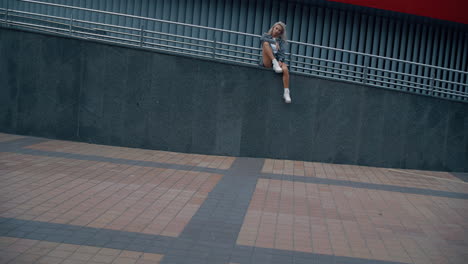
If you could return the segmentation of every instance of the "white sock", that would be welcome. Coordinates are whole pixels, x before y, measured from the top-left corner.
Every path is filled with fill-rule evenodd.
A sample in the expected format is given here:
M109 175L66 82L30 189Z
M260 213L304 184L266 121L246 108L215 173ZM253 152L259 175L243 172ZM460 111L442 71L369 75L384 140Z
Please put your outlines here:
M284 88L284 92L285 94L288 93L289 94L290 93L289 88Z

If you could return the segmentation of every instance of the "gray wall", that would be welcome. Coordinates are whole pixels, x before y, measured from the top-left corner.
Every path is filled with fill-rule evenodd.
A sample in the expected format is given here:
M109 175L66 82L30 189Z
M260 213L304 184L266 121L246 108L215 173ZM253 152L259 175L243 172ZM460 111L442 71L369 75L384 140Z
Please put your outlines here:
M461 171L468 171L468 104L411 94L315 78L293 74L291 78L293 104L287 105L282 102L281 78L271 71L258 68L171 55L92 42L0 28L0 131L4 132L106 144L185 152L243 156L266 157L390 167Z
M323 0L182 0L175 1L160 0L43 0L47 2L72 6L167 20L261 35L269 29L273 23L279 20L286 22L288 26L288 35L290 40L410 61L468 72L468 25L406 14ZM76 20L84 20L139 29L143 27L148 30L206 39L214 39L214 32L203 29L195 29L126 17L114 16L81 10L49 6L11 0L4 0L0 5L11 9L62 17L67 21L72 17ZM417 74L428 78L422 83L429 86L431 77L461 83L468 82L466 74L452 73L439 69L432 71L423 67L399 62L374 59L368 60L356 55L290 44L289 49L291 53L311 57L325 59L411 74ZM223 33L217 36L219 41L254 47L260 47L259 39ZM435 83L445 89L457 92L467 92L467 88L455 84ZM461 99L454 95L440 94L443 98ZM136 34L134 31L112 28L113 30ZM295 67L296 72L309 71ZM347 73L347 67L343 66L342 74ZM375 72L378 81L382 73ZM304 67L304 65L294 63L292 66ZM382 83L383 86L393 87L393 85ZM416 93L426 93L417 88ZM318 63L307 59L306 63ZM400 87L405 90L409 88ZM325 62L320 63L325 66Z

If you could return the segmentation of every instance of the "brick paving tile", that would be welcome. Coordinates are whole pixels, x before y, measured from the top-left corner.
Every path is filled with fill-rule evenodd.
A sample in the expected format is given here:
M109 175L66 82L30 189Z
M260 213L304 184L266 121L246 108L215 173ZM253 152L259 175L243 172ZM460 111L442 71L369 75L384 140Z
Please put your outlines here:
M28 146L28 148L37 150L48 151L86 155L90 155L103 157L141 161L157 162L173 164L186 165L211 168L225 169L229 169L235 158L223 156L214 156L195 154L190 154L162 151L147 150L141 149L110 146L83 143L55 140ZM10 137L8 140L16 139L18 137ZM0 142L2 142L2 138L0 136Z
M0 244L4 246L10 246L19 245L28 246L30 249L36 247L44 249L46 248L51 250L35 251L34 253L26 251L16 252L11 250L11 248L3 247L0 250L0 263L43 263L47 264L62 263L149 263L159 263L163 258L164 255L125 250L119 250L87 246L79 246L75 245L25 239L18 238L0 237Z
M92 257L91 261L102 263L112 263L116 257L117 256L111 256L105 255L97 254Z
M454 249L447 242L448 236L454 241L466 241L466 219L461 218L453 209L458 208L468 208L464 201L440 197L432 197L414 194L394 193L384 191L357 189L351 187L335 186L264 179L259 179L237 241L241 245L323 254L409 263L425 262L431 264L431 259L444 260L444 263L450 263L438 249L442 245ZM423 226L430 230L425 232L420 226L428 222L431 226ZM431 237L427 237L427 232L432 232ZM454 203L450 208L446 202ZM422 248L431 249L425 253ZM265 163L264 168L272 165ZM455 255L462 254L458 251Z
M468 214L468 184L450 173L380 168L273 159L251 159L126 148L0 134L0 263L238 263L381 263L464 263L468 256L467 224Z
M102 169L101 175L107 174L100 180L90 180L71 178L70 171L57 164L64 159L57 159L55 163L61 169L59 177L54 177L50 180L45 180L39 184L32 183L22 185L22 194L14 193L7 196L3 195L2 201L6 201L14 204L11 208L0 213L1 217L14 217L18 219L33 219L37 221L105 228L137 232L147 232L151 234L158 234L163 233L168 236L176 236L180 233L201 204L209 191L215 186L221 176L213 174L140 167L139 166L115 167L111 174ZM96 167L97 162L89 162L90 171ZM87 170L85 160L78 163ZM50 159L50 164L55 164Z
M436 190L445 190L455 192L466 192L466 187L464 182L456 177L452 174L447 172L439 172L412 170L391 169L350 165L329 164L312 162L293 161L269 159L266 159L261 173L266 173L284 175L288 175L312 177L368 183L383 184L399 186L422 188Z
M0 142L12 141L13 140L23 138L23 136L21 136L9 134L0 133Z
M43 256L45 257L41 257L37 262L37 263L46 264L59 264L63 262L64 260L63 258L48 256Z

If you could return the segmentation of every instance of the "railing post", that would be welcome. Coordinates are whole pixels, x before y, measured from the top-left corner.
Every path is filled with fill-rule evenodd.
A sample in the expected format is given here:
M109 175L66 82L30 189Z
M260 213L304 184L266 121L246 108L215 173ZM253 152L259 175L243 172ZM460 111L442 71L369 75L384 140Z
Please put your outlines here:
M6 5L5 21L5 23L7 27L9 26L9 22L8 19L9 21L8 15L9 17L9 7L8 5L9 1L7 0Z
M369 61L364 58L365 62L364 68L363 71L362 83L364 84L367 83L368 76L369 72Z
M217 40L216 35L216 31L214 34L214 38L212 50L212 58L215 58L216 52Z
M144 26L141 26L140 31L140 47L143 47L144 41Z
M72 35L73 33L73 13L71 13L69 27L69 34Z
M433 90L434 92L435 77L434 70L431 71L430 86L430 93L428 94L433 95L434 95L434 94Z

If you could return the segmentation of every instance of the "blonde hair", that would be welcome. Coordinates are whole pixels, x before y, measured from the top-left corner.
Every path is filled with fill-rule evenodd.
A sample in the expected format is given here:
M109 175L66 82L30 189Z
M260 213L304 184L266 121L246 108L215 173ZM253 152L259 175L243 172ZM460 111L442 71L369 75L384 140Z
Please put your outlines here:
M267 34L272 35L273 29L276 25L280 25L283 28L282 33L279 37L281 39L286 42L287 40L286 28L286 24L283 22L279 21L275 23L274 23L272 27L271 27L267 33Z

